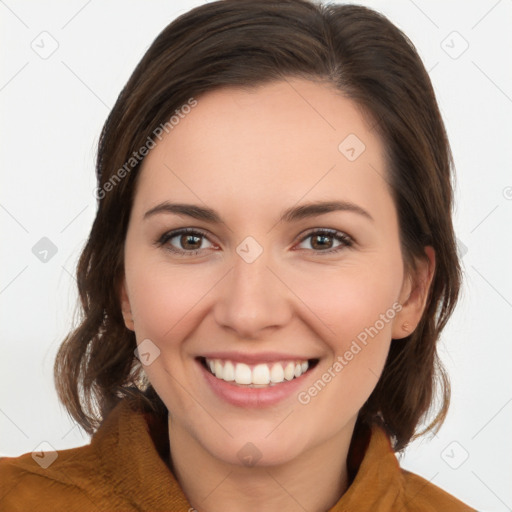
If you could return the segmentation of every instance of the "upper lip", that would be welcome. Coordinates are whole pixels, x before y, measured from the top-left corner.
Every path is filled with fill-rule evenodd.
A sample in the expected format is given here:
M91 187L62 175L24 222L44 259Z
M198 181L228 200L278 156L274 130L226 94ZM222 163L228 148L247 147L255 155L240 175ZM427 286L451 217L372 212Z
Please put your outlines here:
M245 353L234 351L217 351L215 352L210 352L202 354L200 357L212 360L212 359L227 360L249 364L268 363L282 361L306 361L317 358L294 354L273 352Z

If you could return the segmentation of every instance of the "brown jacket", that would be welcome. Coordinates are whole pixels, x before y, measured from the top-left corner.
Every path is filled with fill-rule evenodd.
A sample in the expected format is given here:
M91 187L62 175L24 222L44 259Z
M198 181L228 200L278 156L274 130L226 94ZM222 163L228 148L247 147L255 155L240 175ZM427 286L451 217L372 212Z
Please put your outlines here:
M129 511L193 512L193 510L169 467L167 420L150 413L135 412L126 399L118 404L93 436L89 445L55 452L28 453L17 457L0 458L0 508L1 512L28 511L42 512ZM387 436L380 427L374 427L366 447L360 450L362 461L355 466L355 476L349 488L330 512L465 512L474 510L422 478L400 468ZM351 450L353 460L358 450Z

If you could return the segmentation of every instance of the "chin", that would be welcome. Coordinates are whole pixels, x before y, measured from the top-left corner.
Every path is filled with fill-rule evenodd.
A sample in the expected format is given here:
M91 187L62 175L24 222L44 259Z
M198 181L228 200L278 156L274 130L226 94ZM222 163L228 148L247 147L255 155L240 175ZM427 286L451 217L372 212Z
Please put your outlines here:
M212 447L211 455L227 464L232 465L251 468L256 467L273 467L287 464L296 459L304 452L304 447L296 445L294 446L285 445L282 439L277 439L271 442L263 440L254 442L247 439L238 438L233 440L228 445Z

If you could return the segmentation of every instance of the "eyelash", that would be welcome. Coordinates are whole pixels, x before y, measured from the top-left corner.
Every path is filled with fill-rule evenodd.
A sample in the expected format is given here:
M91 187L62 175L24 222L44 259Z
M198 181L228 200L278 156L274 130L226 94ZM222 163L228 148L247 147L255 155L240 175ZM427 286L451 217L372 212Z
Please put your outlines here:
M332 229L322 228L324 229L314 229L310 231L299 240L299 244L303 242L314 235L327 236L333 237L341 243L341 245L335 248L324 250L320 250L316 251L310 248L313 252L321 254L332 254L353 246L354 240L349 236L342 232ZM167 245L166 249L173 253L187 257L197 255L202 249L191 250L189 251L178 249L168 244L169 240L178 236L186 234L189 234L208 239L208 237L202 232L196 229L190 228L184 228L177 230L168 232L163 234L156 242L157 246L162 247Z

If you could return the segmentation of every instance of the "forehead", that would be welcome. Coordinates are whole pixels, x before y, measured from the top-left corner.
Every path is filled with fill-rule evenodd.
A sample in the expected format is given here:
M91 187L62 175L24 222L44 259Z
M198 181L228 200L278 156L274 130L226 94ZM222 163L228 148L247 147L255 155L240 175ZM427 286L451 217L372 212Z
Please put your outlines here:
M296 203L302 196L309 200L343 195L367 204L376 200L376 194L388 191L383 178L386 174L384 152L380 139L355 104L329 85L298 79L289 79L249 89L226 87L209 92L197 98L197 105L181 115L178 122L150 152L143 162L136 202L149 207L153 202L176 199L196 201L201 200L217 202L216 207L228 208L236 203L262 209L276 203Z

